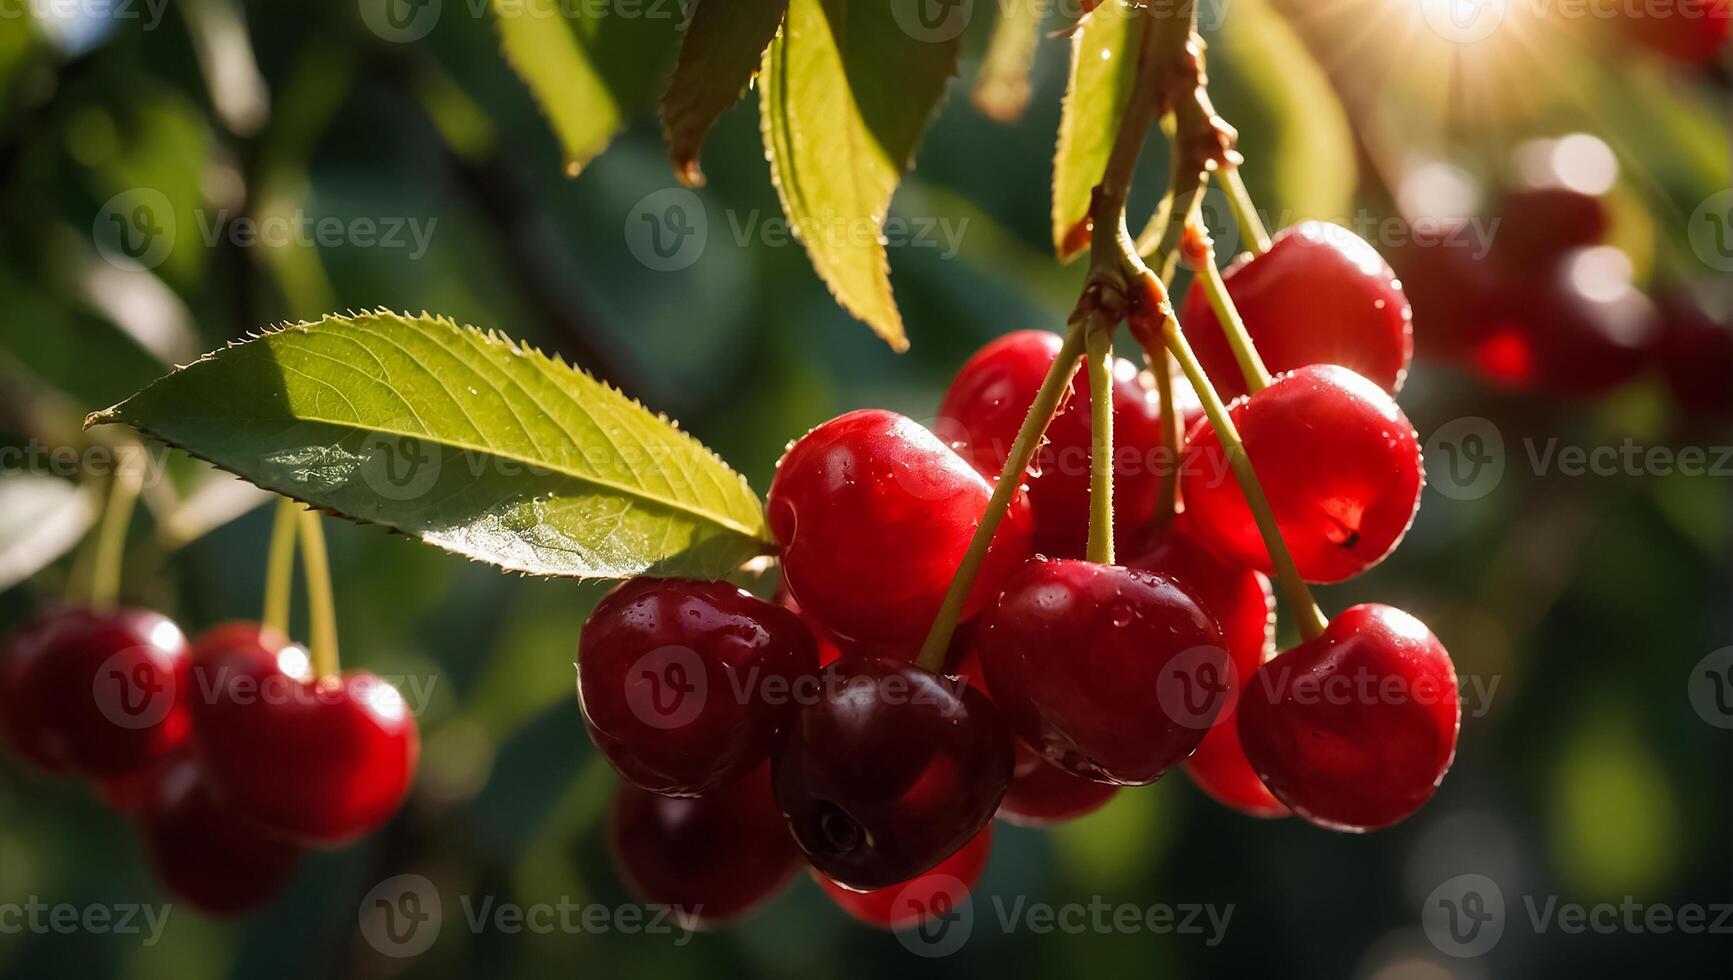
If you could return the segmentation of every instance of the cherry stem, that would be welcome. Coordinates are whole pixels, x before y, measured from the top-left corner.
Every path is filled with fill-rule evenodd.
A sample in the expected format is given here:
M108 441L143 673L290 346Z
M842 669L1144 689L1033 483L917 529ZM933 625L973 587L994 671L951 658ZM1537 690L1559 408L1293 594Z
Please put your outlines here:
M315 681L338 677L340 664L333 589L320 515L314 510L304 510L298 514L304 575L306 579L309 607L310 655Z
M115 448L116 467L110 482L107 500L98 530L92 565L88 602L90 608L99 612L110 612L117 606L121 583L126 539L132 515L142 487L144 462L142 447L126 445Z
M1091 402L1091 476L1089 529L1086 556L1090 562L1114 564L1113 505L1113 423L1112 326L1092 321L1093 327L1086 327L1086 352L1085 359Z
M1298 572L1292 556L1283 539L1272 509L1253 468L1236 427L1185 338L1177 319L1169 312L1162 323L1166 349L1174 356L1199 396L1206 416L1216 433L1254 517L1272 561L1281 591L1306 640L1315 639L1324 632L1327 621Z
M1166 531L1177 515L1181 429L1181 420L1176 409L1173 385L1171 356L1163 350L1158 353L1152 352L1149 358L1151 371L1154 375L1158 394L1162 434L1163 457L1167 462L1159 487L1155 519L1157 532Z
M1270 385L1271 378L1228 291L1223 278L1215 263L1215 253L1207 234L1199 222L1191 225L1195 243L1202 247L1197 257L1198 277L1241 371L1248 391L1254 394Z
M1201 175L1195 183L1178 191L1174 205L1164 214L1159 208L1136 240L1136 248L1139 255L1149 259L1164 285L1171 285L1178 269L1180 255L1179 246L1184 228L1197 219L1207 186L1207 176ZM1173 215L1178 215L1180 220L1173 220Z
M263 611L261 619L263 626L283 636L288 636L297 525L299 518L299 506L289 497L281 497L276 505L268 554Z
M1086 321L1073 322L1020 427L985 510L916 659L917 665L935 673L943 670L949 647L969 594L997 530L1047 428L1077 368L1083 350Z
M1259 256L1270 249L1271 240L1246 187L1237 166L1222 168L1220 179L1236 224L1242 237L1248 244L1248 250Z

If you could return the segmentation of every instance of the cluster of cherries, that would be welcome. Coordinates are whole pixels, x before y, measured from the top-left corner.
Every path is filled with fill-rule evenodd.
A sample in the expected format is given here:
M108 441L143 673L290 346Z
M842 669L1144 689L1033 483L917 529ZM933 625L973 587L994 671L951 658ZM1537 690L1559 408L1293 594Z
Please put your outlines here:
M1260 818L1293 814L1331 829L1362 831L1398 823L1429 799L1453 759L1460 717L1454 668L1442 645L1420 621L1388 605L1355 605L1294 649L1275 653L1273 562L1215 431L1191 403L1177 406L1191 426L1180 460L1178 517L1162 520L1162 411L1153 378L1122 359L1112 365L1115 539L1125 565L1086 561L1091 394L1075 379L981 560L941 673L915 661L986 510L1016 433L1062 348L1057 335L1027 330L993 341L964 364L943 399L935 432L891 411L860 410L827 421L793 443L779 464L767 503L783 581L775 602L722 583L640 577L619 587L596 608L581 634L577 690L592 738L623 778L613 810L613 846L622 875L650 900L682 907L711 924L738 916L777 891L805 862L828 894L862 922L899 928L941 911L975 883L987 858L993 818L1035 827L1092 813L1123 787L1150 784L1178 765L1223 805ZM1410 308L1390 267L1364 242L1337 226L1300 225L1226 271L1226 286L1274 379L1248 395L1230 346L1201 295L1187 297L1182 322L1212 382L1234 399L1228 409L1302 579L1338 583L1381 561L1403 537L1419 503L1423 471L1416 433L1393 399L1411 351Z
M152 610L71 608L43 613L8 637L0 656L0 732L17 755L47 773L83 777L115 809L134 816L159 879L168 891L211 915L237 915L267 902L286 886L304 848L339 846L379 827L399 808L413 777L419 745L416 723L397 689L367 671L316 678L307 651L256 621L216 625L191 644L174 621Z
M1659 376L1684 414L1723 421L1733 415L1733 323L1719 321L1689 289L1673 285L1649 296L1632 281L1633 263L1624 251L1606 242L1614 222L1604 191L1607 179L1586 187L1542 164L1501 194L1493 213L1481 216L1480 226L1491 230L1490 247L1469 241L1467 216L1447 215L1439 228L1415 236L1394 256L1418 320L1442 327L1425 333L1424 354L1466 367L1496 386L1593 399L1650 372ZM1565 155L1574 146L1611 163L1611 152L1592 137L1579 134L1556 140L1537 140L1518 148L1517 159Z

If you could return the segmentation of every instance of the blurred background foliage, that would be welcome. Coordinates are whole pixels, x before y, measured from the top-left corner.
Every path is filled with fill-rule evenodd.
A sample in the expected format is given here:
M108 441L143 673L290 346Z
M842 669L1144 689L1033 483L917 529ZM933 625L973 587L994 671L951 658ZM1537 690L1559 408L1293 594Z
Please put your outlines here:
M1219 808L1177 775L1047 835L1003 826L977 899L978 919L992 900L1233 904L1226 941L1211 949L1198 936L977 934L954 958L916 961L889 936L856 927L805 880L739 927L675 948L664 936L470 934L455 896L525 903L626 899L605 854L605 815L612 777L585 739L572 689L577 628L606 585L516 579L363 526L332 527L341 629L349 662L428 686L424 761L413 798L391 829L344 851L312 856L289 895L248 921L215 924L178 909L158 946L122 936L0 935L0 974L22 977L588 974L870 976L889 970L1043 976L1067 972L1388 977L1723 972L1730 961L1728 936L1534 933L1516 896L1679 905L1729 900L1729 740L1691 710L1685 690L1694 663L1729 640L1727 476L1571 477L1532 466L1523 439L1578 445L1726 443L1725 427L1683 421L1649 375L1596 402L1496 389L1457 367L1420 361L1401 399L1423 435L1460 416L1488 417L1505 437L1509 467L1496 491L1471 501L1428 492L1406 547L1369 575L1322 593L1327 609L1374 597L1415 611L1450 647L1469 691L1459 759L1435 802L1403 826L1367 837L1334 835L1292 820L1263 824ZM777 218L752 99L725 114L706 147L708 245L692 268L663 274L634 261L621 234L637 201L675 183L652 113L638 113L608 152L570 180L554 137L475 6L452 3L424 41L395 45L368 31L353 5L191 0L111 18L0 17L0 428L7 447L80 445L79 420L201 352L276 322L377 306L438 312L557 351L677 419L763 489L786 442L833 413L873 404L929 420L951 372L986 339L1019 327L1061 325L1082 278L1050 257L1047 196L1067 45L1049 36L1038 47L1030 107L1014 126L987 121L966 97L991 21L978 16L965 37L963 66L892 212L961 228L961 249L893 248L893 281L914 349L898 356L835 306L798 245L736 240L735 229ZM1685 216L1729 181L1728 78L1619 52L1569 26L1536 23L1511 50L1455 47L1420 37L1405 3L1235 0L1205 9L1216 105L1240 131L1251 193L1274 221L1394 214L1404 175L1435 160L1493 188L1522 140L1588 130L1618 153L1614 237L1642 282L1726 283L1690 253ZM175 458L133 535L126 592L197 628L259 612L268 517L246 490ZM0 769L0 901L161 902L127 823L76 785L41 780L8 761ZM383 876L425 873L445 894L447 925L433 950L413 961L386 960L358 939L356 903ZM1501 882L1513 920L1497 950L1479 962L1441 957L1418 928L1421 902L1445 878L1473 871ZM351 244L241 247L200 233L216 219L293 216L412 220L434 228L426 252ZM142 188L165 195L176 217L176 245L154 270L111 265L97 252L104 202ZM66 558L0 596L0 622L10 626L56 596L73 564ZM1132 211L1152 208L1168 166L1158 140L1144 158ZM66 486L29 504L68 521L90 506Z

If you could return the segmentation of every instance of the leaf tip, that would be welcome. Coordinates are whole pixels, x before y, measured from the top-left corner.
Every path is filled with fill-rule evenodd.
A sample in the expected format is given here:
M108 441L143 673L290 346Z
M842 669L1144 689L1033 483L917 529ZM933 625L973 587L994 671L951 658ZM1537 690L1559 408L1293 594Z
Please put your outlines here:
M88 430L100 425L120 423L122 421L118 411L119 405L98 411L89 413L83 421L82 430Z
M706 178L700 167L695 153L688 150L678 150L673 153L672 159L676 176L682 185L688 188L696 188L705 186Z

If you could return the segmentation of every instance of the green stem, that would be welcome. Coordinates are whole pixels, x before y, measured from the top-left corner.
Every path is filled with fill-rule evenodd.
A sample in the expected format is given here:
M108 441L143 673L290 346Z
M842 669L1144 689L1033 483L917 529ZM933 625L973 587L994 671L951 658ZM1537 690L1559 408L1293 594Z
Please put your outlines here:
M299 506L289 497L281 497L276 506L268 555L262 625L282 636L288 635L296 534Z
M1155 520L1158 531L1165 531L1177 514L1181 428L1181 420L1176 409L1173 389L1171 356L1164 350L1150 353L1150 368L1155 377L1159 402L1162 431L1162 446L1166 469L1162 476L1159 488Z
M1091 479L1087 557L1089 561L1104 564L1114 564L1113 505L1113 423L1112 326L1096 322L1086 329L1086 365L1091 403Z
M340 666L333 589L320 515L311 509L299 513L301 550L309 604L309 649L315 681L338 677Z
M1207 245L1197 274L1210 304L1221 326L1244 378L1247 390L1253 394L1270 385L1271 378L1253 344L1243 321L1216 266L1213 248L1207 246L1208 239L1200 233Z
M1205 414L1216 433L1254 517L1271 558L1282 593L1307 641L1323 634L1327 621L1313 598L1307 585L1300 577L1291 554L1282 537L1272 509L1247 455L1242 441L1225 407L1204 373L1182 332L1176 318L1168 316L1162 325L1166 345L1199 395Z
M1021 483L1042 436L1057 410L1062 396L1076 370L1078 360L1083 351L1085 322L1079 321L1071 326L1012 444L1009 455L968 548L958 567L916 661L919 666L934 672L942 671L949 646L969 594L1000 522L1007 511L1014 493Z
M99 612L111 611L116 607L120 590L126 538L131 518L142 486L143 474L142 448L136 449L140 459L136 462L128 458L134 453L126 447L115 447L116 465L99 529L93 560L88 602L90 607Z
M1168 220L1158 225L1155 219L1163 216L1157 213L1136 240L1137 254L1148 258L1165 287L1171 285L1178 269L1180 254L1179 244L1185 227L1198 219L1207 187L1207 174L1202 174L1196 183L1179 191ZM1178 215L1180 220L1171 220L1172 215Z
M1262 254L1270 249L1271 241L1236 165L1221 169L1220 180L1226 194L1237 226L1250 251L1255 255Z

